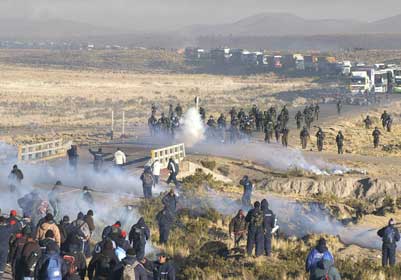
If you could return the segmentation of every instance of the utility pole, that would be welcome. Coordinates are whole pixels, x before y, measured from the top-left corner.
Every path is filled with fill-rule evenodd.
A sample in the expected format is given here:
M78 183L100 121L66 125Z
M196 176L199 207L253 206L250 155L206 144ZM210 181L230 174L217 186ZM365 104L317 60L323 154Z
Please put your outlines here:
M113 140L114 134L114 110L112 110L111 113L111 133L110 131L111 140Z
M124 138L125 136L125 111L123 111L122 114L122 133L121 137Z

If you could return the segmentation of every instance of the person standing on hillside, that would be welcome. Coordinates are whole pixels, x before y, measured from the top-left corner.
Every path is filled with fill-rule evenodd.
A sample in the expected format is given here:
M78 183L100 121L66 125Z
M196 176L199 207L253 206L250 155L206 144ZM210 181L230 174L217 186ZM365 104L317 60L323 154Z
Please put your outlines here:
M387 226L381 229L377 232L378 236L382 238L383 243L382 248L382 266L385 267L389 265L393 267L395 265L396 259L396 252L397 244L396 244L400 239L400 234L398 230L395 226L395 221L392 219L390 219Z
M343 154L343 147L344 137L342 133L342 131L339 131L337 136L336 137L336 142L338 150L338 154Z
M239 182L242 187L243 185L243 195L241 201L242 201L242 205L246 207L251 207L251 200L253 188L252 182L250 181L248 176L246 174Z
M264 244L264 215L259 201L254 202L254 208L249 211L245 219L248 225L247 251L248 256L252 256L253 248L255 245L255 253L256 257L257 257L263 254Z
M316 132L317 144L318 150L320 153L323 149L325 135L322 129L322 128L319 127L317 134Z
M374 131L372 132L373 140L374 148L377 148L379 145L381 132L380 131L378 128L379 127L375 127Z
M310 135L306 127L304 126L300 133L300 137L302 148L302 149L306 149L307 145L308 139L310 136Z
M229 226L229 236L233 238L234 240L235 247L239 247L239 245L242 239L245 239L246 235L247 224L245 220L245 216L243 211L244 210L240 209L235 217L230 221Z

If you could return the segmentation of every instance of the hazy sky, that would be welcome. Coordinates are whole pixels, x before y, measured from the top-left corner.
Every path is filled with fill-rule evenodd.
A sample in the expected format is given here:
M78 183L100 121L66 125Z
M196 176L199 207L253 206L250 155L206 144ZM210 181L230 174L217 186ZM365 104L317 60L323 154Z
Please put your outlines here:
M401 0L395 0L197 0L70 0L0 0L0 18L52 18L73 20L103 26L111 26L127 30L144 29L172 28L199 23L216 23L231 22L256 13L273 12L282 12L291 13L308 18L352 18L362 20L376 20L401 13Z

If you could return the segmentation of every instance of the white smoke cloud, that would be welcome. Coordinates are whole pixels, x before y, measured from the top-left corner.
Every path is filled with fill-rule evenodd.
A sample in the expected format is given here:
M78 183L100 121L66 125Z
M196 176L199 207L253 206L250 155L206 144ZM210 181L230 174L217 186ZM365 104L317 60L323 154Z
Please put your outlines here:
M198 111L194 106L186 112L181 120L181 128L177 135L176 139L179 141L184 143L186 147L192 147L205 139L205 127Z

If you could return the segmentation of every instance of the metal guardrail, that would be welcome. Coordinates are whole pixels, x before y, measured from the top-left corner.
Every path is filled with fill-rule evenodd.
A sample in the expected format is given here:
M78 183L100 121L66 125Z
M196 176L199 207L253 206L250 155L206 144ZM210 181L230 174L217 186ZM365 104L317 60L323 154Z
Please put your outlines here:
M178 163L184 159L186 155L185 151L185 147L183 143L179 144L162 148L153 150L151 150L151 160L149 161L153 162L157 160L161 163L161 168L167 168L168 162L170 158L172 158Z
M66 156L66 150L70 147L71 143L63 144L63 139L58 139L56 140L39 143L23 145L18 145L18 160L23 161L35 161L46 160Z

